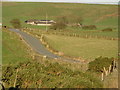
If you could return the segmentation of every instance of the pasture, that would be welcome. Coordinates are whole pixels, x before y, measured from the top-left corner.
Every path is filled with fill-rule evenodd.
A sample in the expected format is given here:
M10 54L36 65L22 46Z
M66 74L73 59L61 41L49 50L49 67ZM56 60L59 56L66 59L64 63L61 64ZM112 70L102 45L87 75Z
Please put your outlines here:
M106 57L113 57L117 58L118 48L118 44L117 40L107 40L103 39L89 38L83 38L73 37L69 37L57 35L45 35L45 41L49 44L52 49L60 52L64 53L64 55L74 57L78 57L82 58L86 60L93 60L97 57L101 56Z

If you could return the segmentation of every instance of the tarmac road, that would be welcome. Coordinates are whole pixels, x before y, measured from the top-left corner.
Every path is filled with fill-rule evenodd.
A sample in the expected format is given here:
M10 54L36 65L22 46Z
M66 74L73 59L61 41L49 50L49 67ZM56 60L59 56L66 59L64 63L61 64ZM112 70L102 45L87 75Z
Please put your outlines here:
M72 59L65 58L54 54L47 50L45 46L42 44L40 40L28 34L17 29L9 29L10 31L15 32L21 35L24 40L31 46L31 48L40 54L46 56L50 58L55 58L59 60L62 60L71 62L75 63L73 62L77 62L77 63L81 61L77 61Z

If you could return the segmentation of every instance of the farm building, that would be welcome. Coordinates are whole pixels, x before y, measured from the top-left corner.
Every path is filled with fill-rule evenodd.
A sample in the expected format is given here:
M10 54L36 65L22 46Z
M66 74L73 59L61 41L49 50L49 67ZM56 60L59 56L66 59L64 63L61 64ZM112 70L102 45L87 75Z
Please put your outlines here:
M53 23L57 23L53 20L39 20L33 19L31 20L26 20L25 23L33 25L36 25L47 26L45 25L49 26L53 24Z

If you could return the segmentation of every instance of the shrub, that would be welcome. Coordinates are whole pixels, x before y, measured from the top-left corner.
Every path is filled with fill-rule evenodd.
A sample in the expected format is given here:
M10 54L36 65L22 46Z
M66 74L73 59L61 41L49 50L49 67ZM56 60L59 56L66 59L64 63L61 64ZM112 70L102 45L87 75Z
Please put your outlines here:
M62 29L66 28L68 22L66 17L65 16L61 16L56 19L56 23L53 24L51 28L52 29L56 30L59 29L59 30Z
M103 67L105 67L107 70L110 65L111 65L114 58L103 57L99 57L97 58L93 61L89 63L89 69L87 70L98 72L102 72L103 71Z
M75 88L79 86L79 87L83 87L90 88L90 87L97 88L99 87L100 89L102 86L102 84L98 78L94 77L95 76L91 73L84 73L80 71L76 70L73 71L70 67L71 67L71 64L64 64L56 62L52 62L48 60L40 60L40 62L38 62L39 58L37 61L29 61L23 62L13 66L3 66L3 73L2 77L3 77L2 81L5 83L5 87L8 88L12 86L13 86L16 77L16 84L16 85L20 87L21 88L56 88L54 87L59 88ZM16 69L19 69L18 73L16 74ZM17 79L16 76L17 75Z
M112 31L112 29L110 28L106 28L101 31Z
M88 26L84 25L86 26L82 26L82 29L88 30L86 29L91 30L97 29L95 25L86 25Z
M9 22L13 25L14 28L20 29L21 27L21 23L19 19L14 19Z

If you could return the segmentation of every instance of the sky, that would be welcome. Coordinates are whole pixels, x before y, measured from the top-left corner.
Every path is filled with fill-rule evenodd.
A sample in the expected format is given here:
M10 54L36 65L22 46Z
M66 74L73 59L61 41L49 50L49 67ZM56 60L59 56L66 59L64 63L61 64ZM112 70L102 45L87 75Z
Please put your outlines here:
M97 3L110 4L118 4L118 3L120 0L1 0L4 1L17 1L21 2L19 1L24 2L63 2L76 3Z

